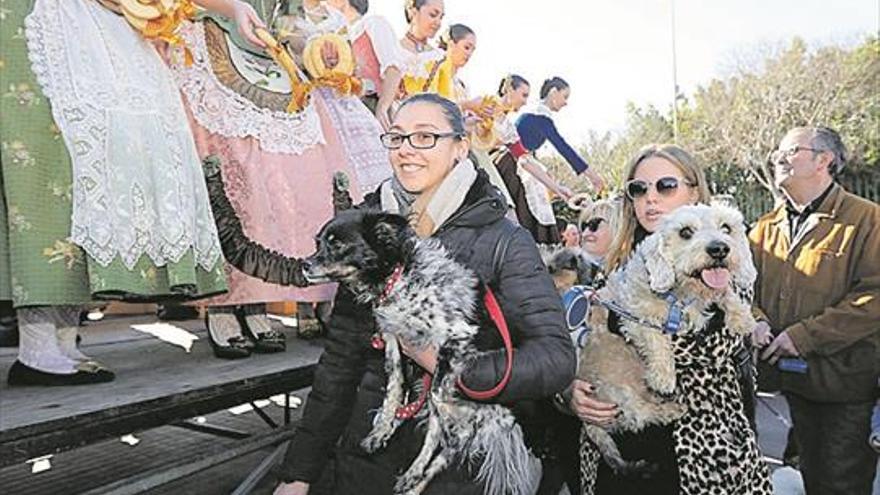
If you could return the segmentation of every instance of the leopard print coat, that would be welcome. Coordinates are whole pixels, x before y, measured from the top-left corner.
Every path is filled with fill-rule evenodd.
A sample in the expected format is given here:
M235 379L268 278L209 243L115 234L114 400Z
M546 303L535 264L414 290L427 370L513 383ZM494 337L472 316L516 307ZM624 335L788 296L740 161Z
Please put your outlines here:
M724 324L724 314L718 310L704 330L688 337L673 337L676 360L677 400L688 407L685 415L673 424L674 449L679 470L681 495L773 495L769 474L758 448L755 434L744 411L734 356L741 339L728 330ZM583 495L593 495L600 454L582 431L580 454Z

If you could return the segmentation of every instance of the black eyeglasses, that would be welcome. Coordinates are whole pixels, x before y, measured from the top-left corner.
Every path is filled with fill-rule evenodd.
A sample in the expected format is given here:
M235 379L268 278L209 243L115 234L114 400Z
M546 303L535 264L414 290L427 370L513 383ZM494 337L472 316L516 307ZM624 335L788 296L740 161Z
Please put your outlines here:
M778 149L771 152L771 162L775 164L780 162L784 159L791 159L801 151L810 151L814 153L818 153L826 150L809 147L799 146L793 146L786 149Z
M430 149L436 146L437 141L442 138L461 138L463 134L455 132L438 133L422 131L419 131L408 134L393 132L386 133L379 136L384 147L390 150L400 149L407 140L413 149Z
M663 196L667 196L673 194L678 188L681 183L692 187L693 185L682 179L676 177L668 176L659 179L653 183L638 179L634 179L627 182L625 186L626 195L632 200L640 198L644 196L648 193L649 188L653 185L658 193Z
M599 228L601 224L605 219L600 217L596 217L586 221L583 225L583 231L596 232Z

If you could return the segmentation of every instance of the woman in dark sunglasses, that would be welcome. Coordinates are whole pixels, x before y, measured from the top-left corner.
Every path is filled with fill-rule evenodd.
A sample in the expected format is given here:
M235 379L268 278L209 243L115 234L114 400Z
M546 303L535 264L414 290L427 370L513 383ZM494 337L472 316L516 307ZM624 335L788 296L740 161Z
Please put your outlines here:
M628 166L618 227L606 257L606 269L609 273L626 262L638 243L657 228L665 215L684 205L699 203L708 204L710 197L706 179L701 168L690 154L677 145L648 145L638 153ZM594 493L610 493L623 495L649 493L662 495L679 493L679 476L672 435L673 426L653 426L636 433L624 433L615 438L624 458L644 459L658 467L653 475L645 478L638 474L628 476L616 474L601 462ZM572 387L571 409L584 421L600 425L612 424L617 414L617 406L592 399L592 385L582 380L575 380ZM588 454L584 451L581 455L582 463Z
M581 246L593 260L602 265L608 252L619 222L620 204L620 198L613 198L595 202L588 208L582 211L580 216Z
M613 269L626 262L638 242L657 228L665 215L683 205L700 203L709 204L710 194L703 171L692 156L686 150L674 145L664 145L650 145L642 149L630 163L626 175L620 227L610 249L608 258L609 268Z

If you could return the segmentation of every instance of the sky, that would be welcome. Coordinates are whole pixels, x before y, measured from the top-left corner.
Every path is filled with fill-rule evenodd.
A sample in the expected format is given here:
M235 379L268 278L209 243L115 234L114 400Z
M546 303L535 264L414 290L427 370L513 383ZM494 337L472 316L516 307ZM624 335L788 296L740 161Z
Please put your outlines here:
M673 93L671 0L445 0L446 16L444 24L465 23L477 32L477 51L460 74L474 96L495 92L503 75L514 71L531 81L534 104L542 80L558 74L571 84L572 94L568 106L557 115L557 126L572 144L580 144L590 130L600 132L619 130L624 126L626 105L629 100L639 105L652 104L664 110L670 107ZM856 43L880 29L880 0L674 0L675 16L677 76L680 91L690 95L699 86L730 73L737 61L759 52L762 46L786 44L794 37L801 37L812 46ZM406 28L401 0L371 0L369 14L385 15L401 38Z

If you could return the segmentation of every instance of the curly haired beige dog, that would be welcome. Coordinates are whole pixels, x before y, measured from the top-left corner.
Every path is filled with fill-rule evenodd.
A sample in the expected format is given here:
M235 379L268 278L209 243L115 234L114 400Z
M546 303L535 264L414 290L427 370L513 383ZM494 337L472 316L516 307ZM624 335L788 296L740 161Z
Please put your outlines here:
M691 393L677 388L677 370L687 343L698 342L704 353L722 356L722 347L751 331L755 324L748 302L750 291L756 277L741 214L729 207L699 205L682 207L667 217L659 230L645 239L625 266L609 275L607 284L596 296L601 304L594 307L590 321L593 329L582 352L578 376L594 385L597 399L618 404L621 413L614 425L607 428L585 423L584 434L617 473L648 468L644 461L623 459L611 435L619 431L638 431L648 425L671 423L687 413L690 403L683 395ZM722 340L706 338L707 327L721 327L732 339ZM711 319L723 318L723 325L709 325ZM698 363L688 362L688 366L702 366Z

